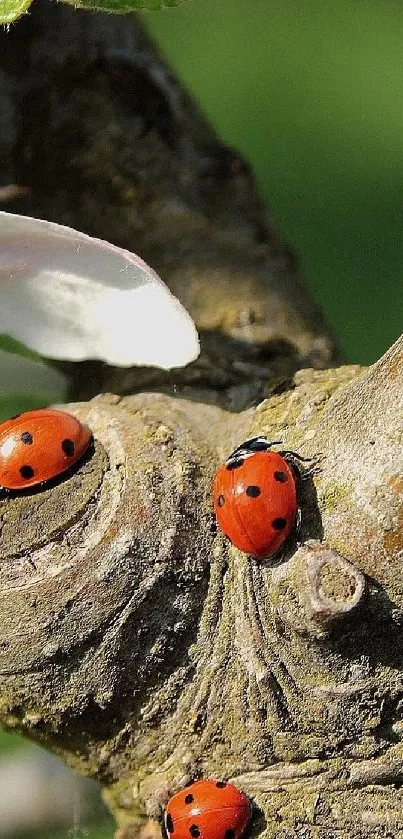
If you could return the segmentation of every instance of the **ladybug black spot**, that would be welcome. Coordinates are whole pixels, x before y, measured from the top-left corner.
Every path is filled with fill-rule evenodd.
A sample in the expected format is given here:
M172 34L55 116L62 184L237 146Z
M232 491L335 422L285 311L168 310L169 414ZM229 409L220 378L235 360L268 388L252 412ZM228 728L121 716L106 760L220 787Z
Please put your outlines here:
M224 506L225 500L225 499L223 495L219 495L217 500L217 504L220 508Z
M217 787L221 789L226 787L226 782L221 781L217 781L216 784Z
M275 471L274 474L274 479L279 482L283 483L287 482L288 479L286 473L282 471Z
M193 824L192 824L189 829L189 832L193 839L198 839L198 838L200 835L200 830L197 825Z
M231 828L230 828L226 830L224 835L224 839L235 839L235 831Z
M75 448L74 443L71 439L67 438L62 441L61 447L65 455L69 457L73 457L75 453Z
M193 795L189 793L185 797L185 803L187 804L191 804L194 800L194 799Z
M244 462L244 458L240 457L232 460L229 460L226 465L227 470L233 470L238 468L242 466Z
M169 833L173 833L174 831L174 823L171 814L167 814L166 819L166 826L167 830Z
M281 517L274 519L272 522L272 527L277 530L282 530L286 527L287 523L286 519Z
M26 431L21 434L20 438L23 443L27 445L31 445L33 442L33 437L31 433L27 431Z
M249 485L246 489L246 494L248 497L255 498L259 496L261 494L261 490L259 486L255 485Z
M19 470L21 477L28 480L29 479L33 477L35 473L33 468L29 465L22 465Z

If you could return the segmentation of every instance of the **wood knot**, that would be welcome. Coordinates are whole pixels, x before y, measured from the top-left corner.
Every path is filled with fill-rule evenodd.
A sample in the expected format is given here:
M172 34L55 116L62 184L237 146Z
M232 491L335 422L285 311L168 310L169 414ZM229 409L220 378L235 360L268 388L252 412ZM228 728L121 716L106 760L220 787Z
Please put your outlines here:
M329 631L335 622L351 613L361 601L365 588L365 578L354 565L338 553L325 544L311 540L299 549L290 561L273 572L273 580L271 595L275 606L284 622L300 632L319 637Z

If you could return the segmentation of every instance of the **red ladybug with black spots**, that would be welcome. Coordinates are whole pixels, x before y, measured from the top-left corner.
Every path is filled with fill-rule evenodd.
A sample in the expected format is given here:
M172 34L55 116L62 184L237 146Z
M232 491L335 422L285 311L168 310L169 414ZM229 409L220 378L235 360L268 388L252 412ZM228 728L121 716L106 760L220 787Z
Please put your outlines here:
M299 527L300 513L298 505L298 489L299 471L294 459L305 460L295 453L273 451L271 446L279 444L261 437L257 437L247 441L237 448L217 471L214 481L213 496L214 510L219 527L236 547L247 554L262 558L271 558L280 550L291 533Z
M57 477L79 461L88 449L92 439L92 434L89 428L73 416L63 411L48 408L23 413L0 424L0 487L8 491L19 491L41 485Z
M223 781L209 780L202 780L192 784L172 797L167 806L165 816L165 826L169 839L240 839L244 832L250 819L250 806L248 798L234 786Z

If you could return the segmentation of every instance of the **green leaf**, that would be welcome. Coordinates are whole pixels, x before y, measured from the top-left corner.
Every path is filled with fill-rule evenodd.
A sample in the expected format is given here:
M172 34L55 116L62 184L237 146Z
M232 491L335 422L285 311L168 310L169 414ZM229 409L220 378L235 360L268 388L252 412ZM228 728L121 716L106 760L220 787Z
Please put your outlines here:
M165 8L172 8L180 5L184 0L65 0L76 7L81 8L95 9L112 12L123 13L141 10L156 11ZM31 4L32 0L0 0L0 24L7 24L12 22L25 13Z
M181 6L182 0L66 0L64 1L79 8L89 8L112 12L124 13L139 10L157 11L164 8Z
M1 334L0 337L0 350L4 350L10 353L15 354L21 355L21 356L35 360L41 360L40 354L34 351L27 348L24 344L17 340Z
M11 23L25 13L31 4L32 0L0 0L0 23L5 24Z

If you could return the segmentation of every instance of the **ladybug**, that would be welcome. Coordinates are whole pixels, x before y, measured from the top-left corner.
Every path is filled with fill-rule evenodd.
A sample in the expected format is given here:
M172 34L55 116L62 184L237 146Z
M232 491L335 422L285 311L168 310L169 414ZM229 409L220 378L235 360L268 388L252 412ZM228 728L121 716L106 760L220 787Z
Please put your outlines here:
M305 460L292 452L279 452L271 450L273 445L279 445L278 441L270 442L261 436L247 441L237 448L217 471L214 480L213 497L214 509L218 525L233 544L243 552L261 558L271 558L278 552L293 530L299 528L300 516L297 497L299 470L293 459Z
M54 409L39 409L20 414L0 424L0 487L6 490L21 490L37 486L55 478L77 463L88 449L92 439L92 434L89 428L69 413Z
M213 780L202 780L192 784L172 797L167 806L165 816L165 828L170 839L223 839L240 839L246 828L250 819L251 812L248 798L234 786L226 782Z

